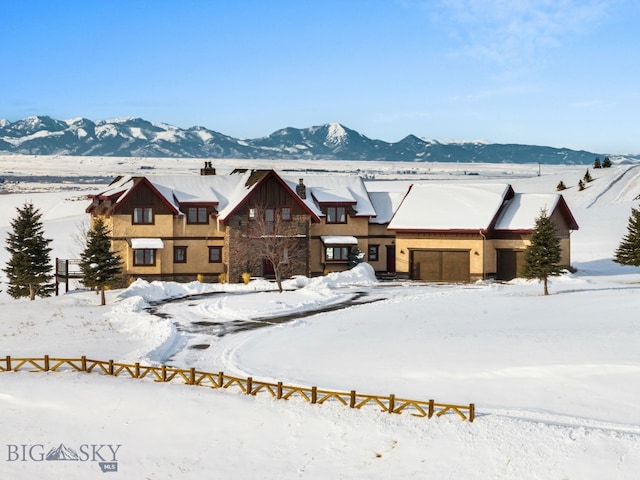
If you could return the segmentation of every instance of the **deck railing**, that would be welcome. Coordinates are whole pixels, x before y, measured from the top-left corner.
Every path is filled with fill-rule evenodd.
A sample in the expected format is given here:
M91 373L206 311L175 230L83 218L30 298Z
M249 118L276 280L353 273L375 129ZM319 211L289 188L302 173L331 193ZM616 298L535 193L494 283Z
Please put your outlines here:
M141 379L147 378L159 382L169 382L178 381L188 385L203 386L213 388L236 389L241 393L251 395L266 394L278 399L286 400L298 397L311 404L323 404L327 402L336 402L350 408L360 409L366 406L378 407L382 412L399 414L406 412L414 416L427 418L438 417L448 413L455 413L463 420L473 421L475 417L475 404L461 405L438 403L433 400L428 401L399 398L392 394L385 396L365 394L352 390L348 392L321 389L315 386L307 387L285 385L281 382L273 383L256 380L251 377L243 378L226 375L222 372L213 373L200 371L194 368L182 369L171 367L165 365L155 366L89 359L85 356L78 358L57 358L46 355L38 358L16 358L9 356L0 359L0 372L21 371L44 372L61 372L68 371L94 373L118 377L120 376Z

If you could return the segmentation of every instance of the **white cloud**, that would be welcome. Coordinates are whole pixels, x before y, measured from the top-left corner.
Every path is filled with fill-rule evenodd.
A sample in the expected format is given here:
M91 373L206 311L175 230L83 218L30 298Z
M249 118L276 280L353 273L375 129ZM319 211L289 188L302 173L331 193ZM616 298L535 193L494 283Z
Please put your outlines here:
M605 17L606 13L612 9L615 0L442 0L438 12L439 21L445 23L452 37L461 45L466 53L474 57L500 64L528 62L542 50L560 45L567 37L587 32Z

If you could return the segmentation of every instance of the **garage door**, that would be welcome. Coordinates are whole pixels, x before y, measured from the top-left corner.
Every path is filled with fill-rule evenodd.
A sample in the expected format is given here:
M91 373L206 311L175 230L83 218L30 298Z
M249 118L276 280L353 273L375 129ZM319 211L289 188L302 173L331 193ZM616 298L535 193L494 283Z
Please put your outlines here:
M498 249L497 252L497 264L496 279L500 280L507 281L520 276L521 269L524 261L524 250Z
M413 250L411 257L411 268L412 278L418 280L438 282L469 282L470 278L470 250Z

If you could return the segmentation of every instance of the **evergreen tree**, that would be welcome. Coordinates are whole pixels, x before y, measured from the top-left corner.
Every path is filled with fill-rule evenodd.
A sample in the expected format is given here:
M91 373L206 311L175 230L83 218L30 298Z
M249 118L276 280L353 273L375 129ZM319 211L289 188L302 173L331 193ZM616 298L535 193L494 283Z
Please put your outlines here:
M585 189L584 182L583 183L582 179L580 179L578 185L578 189L579 191L583 191Z
M92 227L87 234L87 240L86 247L81 255L80 266L82 273L83 282L88 288L97 288L101 295L101 305L105 305L105 287L111 283L121 271L121 260L119 255L111 251L111 244L106 226L101 218L96 218L93 223Z
M599 169L602 168L602 165L599 157L596 157L593 168L595 169Z
M588 168L583 178L583 180L587 183L591 182L593 179L589 171L589 169Z
M629 219L627 234L623 238L619 246L614 253L614 261L622 265L640 266L640 210L632 208L632 213Z
M353 246L350 251L348 257L349 263L349 267L352 268L361 263L364 257L363 253L358 246Z
M52 268L50 257L51 249L48 245L52 240L44 238L44 232L41 220L42 213L30 203L25 203L22 208L17 207L17 215L11 222L12 231L8 233L6 250L10 253L11 257L4 270L9 280L8 294L14 298L27 297L33 301L36 295L43 297L49 297L54 291Z
M522 268L522 274L525 278L532 279L537 279L543 282L544 286L544 295L548 295L548 277L561 274L562 268L559 263L561 260L561 253L560 240L557 234L555 223L547 214L546 210L542 210L540 214L536 219L534 228L532 232L531 243L525 251L524 260Z
M612 165L612 163L609 157L605 157L603 162L602 165L603 168L610 168Z
M566 189L566 186L562 180L557 184L556 190L558 191L562 191Z

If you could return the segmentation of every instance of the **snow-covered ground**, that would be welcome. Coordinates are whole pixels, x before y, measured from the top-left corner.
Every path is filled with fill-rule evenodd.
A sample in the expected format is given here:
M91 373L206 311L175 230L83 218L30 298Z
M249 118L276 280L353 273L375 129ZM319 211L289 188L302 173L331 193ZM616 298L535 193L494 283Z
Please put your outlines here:
M108 306L100 308L96 294L79 290L49 299L13 300L0 291L0 356L86 356L132 362L159 363L323 388L462 404L476 403L476 420L471 424L451 415L431 419L385 414L373 408L351 410L338 404L309 405L301 400L278 401L265 396L248 397L229 391L74 373L0 373L0 472L9 478L102 478L101 461L117 460L118 472L106 475L122 478L261 478L636 479L640 470L640 326L640 270L616 265L610 259L626 229L628 217L640 193L640 168L625 165L591 172L595 179L582 193L575 187L586 167L543 166L540 177L530 166L438 165L414 177L451 182L469 180L464 171L479 172L472 181L509 181L518 192L552 193L561 179L571 188L563 192L581 228L572 234L572 262L577 271L551 280L551 295L543 298L539 283L516 280L506 284L483 282L467 285L437 285L376 281L367 265L323 278L289 280L282 295L268 281L254 280L249 285L189 284L135 282L129 289L108 292ZM82 246L74 238L85 219L83 190L34 193L30 186L12 185L12 194L0 196L0 238L4 238L16 207L29 200L43 211L46 235L54 240L52 257L75 257ZM236 326L331 307L355 298L353 306L233 333ZM56 159L19 157L31 161L25 172L47 171L53 162L59 175L78 175L79 169ZM123 159L84 160L95 167L95 175L134 169L135 164ZM38 461L61 444L79 453L81 461ZM0 169L18 171L17 157L0 157ZM387 177L393 177L396 165L375 165ZM155 306L157 316L147 307L168 297L182 300ZM166 161L166 173L181 170ZM0 264L4 266L8 253L0 250ZM193 321L214 323L197 329ZM44 183L37 190L53 190ZM356 163L341 168L358 169Z

